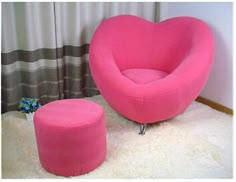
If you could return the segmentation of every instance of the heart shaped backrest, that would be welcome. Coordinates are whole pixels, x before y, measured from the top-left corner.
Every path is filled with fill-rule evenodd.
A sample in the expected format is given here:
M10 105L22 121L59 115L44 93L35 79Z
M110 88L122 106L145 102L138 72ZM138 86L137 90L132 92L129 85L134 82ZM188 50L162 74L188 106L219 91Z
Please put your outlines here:
M211 33L207 25L200 20L192 17L176 17L157 23L151 22L136 16L128 15L121 15L106 19L106 20L101 23L96 33L102 35L102 45L106 45L107 49L111 50L117 66L121 71L128 69L141 68L152 69L156 69L170 73L180 64L189 53L196 50L200 53L206 51L211 44Z

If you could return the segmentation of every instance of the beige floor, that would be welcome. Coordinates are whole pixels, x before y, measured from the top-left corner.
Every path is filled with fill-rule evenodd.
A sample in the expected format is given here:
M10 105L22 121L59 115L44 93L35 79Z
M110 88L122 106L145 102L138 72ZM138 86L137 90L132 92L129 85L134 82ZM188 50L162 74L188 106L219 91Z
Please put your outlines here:
M125 119L110 108L101 96L96 96L89 99L101 104L105 108L106 116L107 138L107 156L105 162L95 170L87 174L72 178L232 178L232 144L233 120L232 116L217 111L209 107L197 102L193 102L187 110L182 114L168 121L149 125L145 135L138 135L139 128L138 124ZM21 113L15 111L2 114L2 178L60 178L45 171L41 166L39 162L35 140L33 123L26 121L25 116Z

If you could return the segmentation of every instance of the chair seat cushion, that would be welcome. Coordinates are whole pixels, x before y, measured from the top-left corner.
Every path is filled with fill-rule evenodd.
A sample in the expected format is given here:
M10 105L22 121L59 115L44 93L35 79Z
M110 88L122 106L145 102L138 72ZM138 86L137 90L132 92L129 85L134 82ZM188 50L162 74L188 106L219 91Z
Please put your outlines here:
M167 76L168 74L167 72L151 69L129 69L122 71L122 74L134 82L134 83L139 84L147 84L152 82L163 78Z

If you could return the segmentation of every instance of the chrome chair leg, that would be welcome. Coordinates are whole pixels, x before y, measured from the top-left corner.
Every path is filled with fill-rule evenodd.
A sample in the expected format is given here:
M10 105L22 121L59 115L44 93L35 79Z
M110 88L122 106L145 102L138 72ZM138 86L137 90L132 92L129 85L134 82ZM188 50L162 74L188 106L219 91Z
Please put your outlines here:
M147 127L147 124L140 124L140 130L139 134L142 135L144 135Z

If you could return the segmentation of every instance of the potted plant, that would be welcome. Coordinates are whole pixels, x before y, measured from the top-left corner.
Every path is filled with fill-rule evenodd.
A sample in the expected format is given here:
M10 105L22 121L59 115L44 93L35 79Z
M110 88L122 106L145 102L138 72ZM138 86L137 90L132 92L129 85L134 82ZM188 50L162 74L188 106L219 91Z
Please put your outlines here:
M26 98L24 97L20 99L19 104L19 108L18 106L19 111L20 111L26 114L26 117L28 121L33 121L33 117L35 112L41 105L39 101L39 99L35 98Z

